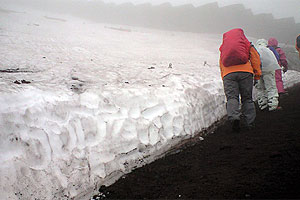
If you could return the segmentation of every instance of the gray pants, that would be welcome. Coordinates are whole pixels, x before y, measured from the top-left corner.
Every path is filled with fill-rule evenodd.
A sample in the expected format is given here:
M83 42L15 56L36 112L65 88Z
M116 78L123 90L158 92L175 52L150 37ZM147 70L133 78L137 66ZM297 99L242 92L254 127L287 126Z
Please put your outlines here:
M241 116L242 114L244 119L245 119L246 125L251 126L254 122L256 116L256 112L254 103L252 99L253 81L253 77L252 73L244 72L234 72L227 75L223 78L223 82L225 94L227 99L227 113L229 121L240 120ZM239 96L241 96L241 102L242 104L240 112L240 100Z

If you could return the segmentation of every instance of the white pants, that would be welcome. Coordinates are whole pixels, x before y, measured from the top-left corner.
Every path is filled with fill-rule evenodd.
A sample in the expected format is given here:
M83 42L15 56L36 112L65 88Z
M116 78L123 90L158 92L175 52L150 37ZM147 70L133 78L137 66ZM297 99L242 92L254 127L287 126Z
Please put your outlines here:
M256 88L258 91L257 97L259 108L262 110L268 107L269 111L275 110L278 106L278 96L279 98L278 91L276 85L275 75L275 71L271 71L269 72L263 72L263 73L260 80L258 82L256 86Z

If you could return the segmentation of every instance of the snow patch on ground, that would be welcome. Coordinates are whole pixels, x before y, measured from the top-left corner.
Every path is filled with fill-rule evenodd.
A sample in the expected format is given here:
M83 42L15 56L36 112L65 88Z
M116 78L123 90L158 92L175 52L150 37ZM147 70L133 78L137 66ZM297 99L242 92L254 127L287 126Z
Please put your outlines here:
M175 32L170 32L130 27L131 32L124 32L112 29L108 29L106 25L93 23L70 17L28 10L17 10L23 12L0 12L0 16L5 19L0 26L0 174L0 199L86 199L103 184L109 185L125 173L156 159L183 139L191 137L225 116L225 98L218 63L220 36ZM285 77L286 88L299 82L299 72L289 71Z

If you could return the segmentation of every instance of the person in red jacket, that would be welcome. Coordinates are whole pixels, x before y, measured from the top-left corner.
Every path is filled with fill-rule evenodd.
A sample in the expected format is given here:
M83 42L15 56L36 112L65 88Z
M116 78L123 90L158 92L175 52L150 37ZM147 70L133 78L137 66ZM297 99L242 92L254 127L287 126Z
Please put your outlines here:
M299 60L300 58L300 35L298 35L296 39L296 45L295 46L299 54Z
M244 32L240 30L233 29L233 31L240 31L242 35L243 40L247 40L246 43L249 44L245 49L248 56L248 60L244 63L240 64L236 64L229 66L224 66L224 63L222 61L222 55L227 54L222 52L224 49L228 49L231 44L235 44L235 39L229 42L225 45L229 45L229 47L223 48L225 42L226 32L223 36L223 42L221 48L220 46L221 55L219 63L220 65L221 76L223 80L224 90L227 101L226 107L228 119L232 125L232 131L236 132L240 132L240 126L241 116L245 121L246 127L250 129L254 128L254 124L256 116L256 111L254 103L252 98L253 82L253 77L255 80L259 80L261 75L261 63L259 54L253 45L251 45L247 38L244 36ZM240 95L241 97L241 102L242 106L240 111ZM244 49L237 47L233 47L233 49Z
M280 69L276 70L275 73L276 85L278 92L279 96L287 92L285 90L284 87L282 77L282 71L285 73L288 69L288 64L286 56L284 51L279 47L278 46L278 42L276 38L270 38L268 41L268 46L275 48L275 49L279 55L279 64L282 68L282 70Z

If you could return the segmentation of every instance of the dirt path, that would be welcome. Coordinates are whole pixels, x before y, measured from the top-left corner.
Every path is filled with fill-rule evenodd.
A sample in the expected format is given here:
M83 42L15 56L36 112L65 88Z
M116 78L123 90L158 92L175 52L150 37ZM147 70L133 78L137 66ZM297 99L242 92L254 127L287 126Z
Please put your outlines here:
M257 111L256 129L239 133L231 133L229 124L222 125L212 134L206 136L204 141L200 141L193 146L188 147L183 151L179 153L167 156L133 172L109 187L100 189L101 195L101 199L105 195L107 199L183 199L216 198L246 198L257 199L274 198L278 199L289 198L295 198L300 199L300 192L299 188L300 182L300 85L289 90L289 95L282 98L281 103L283 110L273 113Z

